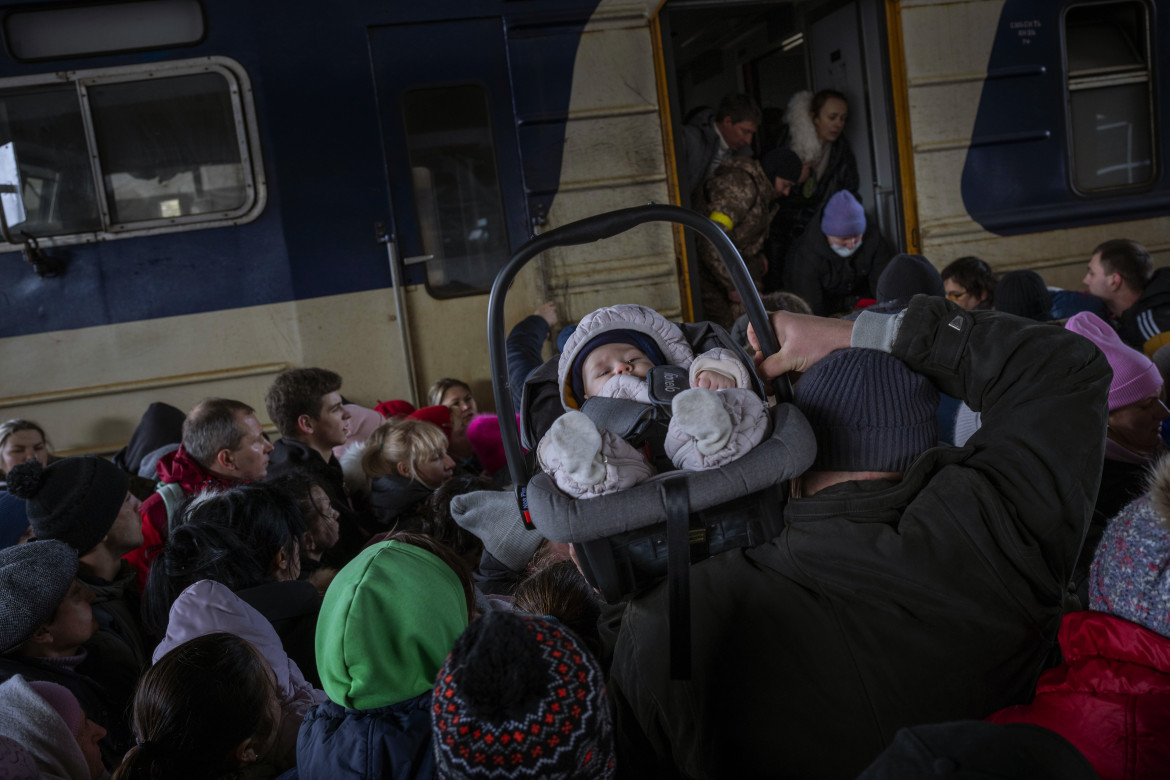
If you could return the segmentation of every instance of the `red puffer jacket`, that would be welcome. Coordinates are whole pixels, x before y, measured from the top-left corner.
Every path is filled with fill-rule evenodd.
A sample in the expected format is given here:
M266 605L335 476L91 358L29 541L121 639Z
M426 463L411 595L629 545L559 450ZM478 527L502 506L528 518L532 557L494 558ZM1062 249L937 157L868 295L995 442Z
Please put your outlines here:
M1046 727L1064 736L1088 758L1103 780L1132 780L1170 777L1170 640L1141 626L1105 613L1086 611L1064 615L1058 637L1066 663L1041 675L1033 704L1009 707L994 714L987 719L997 723L1026 722Z
M122 557L137 570L137 581L140 592L144 592L147 577L153 560L161 550L166 540L168 523L165 503L159 493L154 493L142 504L139 510L142 520L143 545ZM181 445L178 450L163 457L158 463L157 470L161 483L177 483L182 489L185 496L190 496L207 488L226 489L242 483L236 480L225 479L204 469L189 456Z

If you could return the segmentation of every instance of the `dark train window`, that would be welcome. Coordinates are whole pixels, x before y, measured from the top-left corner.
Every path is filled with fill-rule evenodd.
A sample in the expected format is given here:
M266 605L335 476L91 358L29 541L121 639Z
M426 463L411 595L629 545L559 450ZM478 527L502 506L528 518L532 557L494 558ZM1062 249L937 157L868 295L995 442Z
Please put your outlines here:
M6 193L0 250L18 247L26 237L51 238L53 243L74 243L118 236L151 234L234 224L254 219L264 207L264 190L255 131L255 119L245 74L233 63L220 58L71 73L72 79L63 83L55 76L0 80L0 191ZM19 203L10 195L21 192Z
M1086 193L1140 187L1152 182L1156 171L1151 89L1152 85L1148 10L1143 2L1114 2L1075 6L1067 12L1064 23L1066 79L1068 98L1072 182L1075 190Z
M424 253L433 257L427 261L427 288L435 297L448 297L489 290L496 273L510 255L487 92L481 84L465 84L407 91L403 97L403 111L416 211Z

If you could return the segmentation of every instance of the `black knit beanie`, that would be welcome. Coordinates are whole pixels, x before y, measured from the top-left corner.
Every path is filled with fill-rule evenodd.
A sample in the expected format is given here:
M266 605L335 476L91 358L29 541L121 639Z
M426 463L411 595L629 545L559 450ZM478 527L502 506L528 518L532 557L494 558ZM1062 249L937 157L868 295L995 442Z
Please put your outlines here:
M795 383L794 403L806 417L816 434L818 453L810 471L903 471L925 450L938 444L937 423L938 391L928 379L912 371L896 357L876 350L851 348L835 351L818 362Z
M431 711L438 778L544 778L550 780L608 780L615 775L614 742L602 671L582 642L569 630L554 620L491 610L467 627L439 672Z
M880 275L875 287L875 293L879 303L900 302L907 304L914 295L923 294L940 297L945 296L945 289L940 274L924 256L915 254L898 254L892 258Z
M56 539L67 543L81 555L88 553L105 537L117 517L128 490L128 476L111 463L95 456L65 458L43 468L38 461L29 461L13 468L8 475L8 490L14 495L27 501L27 515L35 537L39 539Z
M995 296L995 309L1001 311L1038 321L1049 321L1052 304L1051 295L1042 277L1033 270L1016 270L1004 274L996 285Z
M78 567L78 554L71 546L59 541L50 540L30 542L0 550L0 654L6 654L24 644L39 627L50 621L69 591L76 576Z
M767 152L760 160L761 166L770 183L778 177L793 183L798 182L802 171L803 165L798 155L790 149L785 147L778 147Z

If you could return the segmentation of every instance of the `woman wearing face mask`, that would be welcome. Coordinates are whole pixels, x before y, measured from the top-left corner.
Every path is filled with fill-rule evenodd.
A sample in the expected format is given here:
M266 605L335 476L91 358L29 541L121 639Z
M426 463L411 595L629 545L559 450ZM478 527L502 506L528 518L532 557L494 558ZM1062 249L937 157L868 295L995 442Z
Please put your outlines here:
M789 252L784 269L785 289L802 297L817 316L850 311L860 298L877 298L876 285L880 275L894 255L894 250L881 234L876 223L869 222L861 205L849 190L842 190L834 194L827 203L819 220L810 224Z

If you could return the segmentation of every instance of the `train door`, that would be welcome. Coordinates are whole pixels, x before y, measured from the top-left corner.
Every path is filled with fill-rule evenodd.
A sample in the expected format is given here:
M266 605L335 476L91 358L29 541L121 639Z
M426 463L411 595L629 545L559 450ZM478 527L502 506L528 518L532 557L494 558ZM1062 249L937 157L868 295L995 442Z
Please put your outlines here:
M496 272L528 234L523 208L524 198L502 19L493 18L379 26L368 30L391 210L387 224L378 228L388 246L397 303L397 319L416 403L432 380L448 375L485 382L478 395L487 400L483 329L486 318L486 295Z
M663 57L677 149L682 124L700 105L714 107L726 92L746 92L756 98L765 112L757 143L768 149L783 132L782 115L789 99L796 91L835 88L847 95L850 110L846 133L858 162L862 198L868 213L878 220L885 235L898 245L905 245L898 192L898 169L883 6L868 2L773 2L715 3L708 0L668 0L660 14L664 50ZM689 205L684 193L678 202Z

